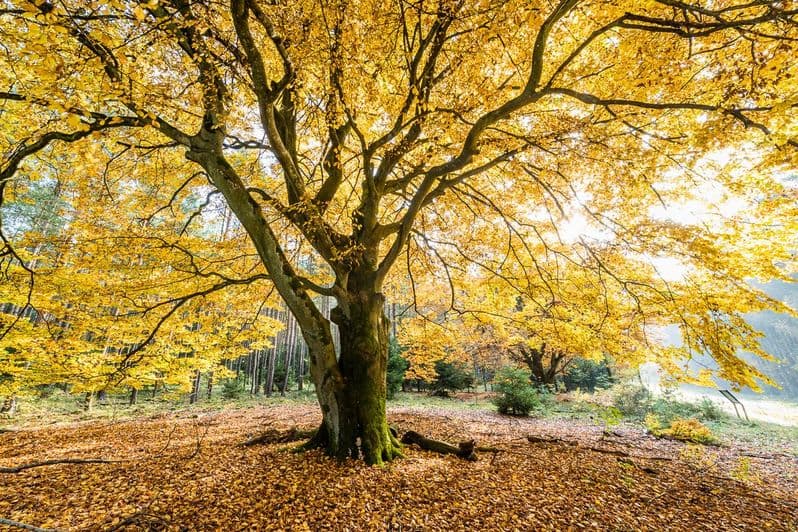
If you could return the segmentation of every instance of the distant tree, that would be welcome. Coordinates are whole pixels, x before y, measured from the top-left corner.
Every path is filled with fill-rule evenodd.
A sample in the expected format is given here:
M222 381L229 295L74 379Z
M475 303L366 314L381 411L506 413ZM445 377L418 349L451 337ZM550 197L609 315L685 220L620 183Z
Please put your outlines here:
M494 382L494 390L499 393L494 400L498 410L501 414L522 415L528 415L532 409L540 405L541 401L538 388L530 382L528 372L517 368L507 367L499 371Z
M473 386L473 376L462 363L449 362L440 360L435 363L436 378L432 383L432 390L435 395L448 396L450 392L462 390Z
M563 373L561 379L567 391L578 389L592 393L597 389L609 388L613 382L612 374L609 365L606 360L596 361L580 358L574 358Z

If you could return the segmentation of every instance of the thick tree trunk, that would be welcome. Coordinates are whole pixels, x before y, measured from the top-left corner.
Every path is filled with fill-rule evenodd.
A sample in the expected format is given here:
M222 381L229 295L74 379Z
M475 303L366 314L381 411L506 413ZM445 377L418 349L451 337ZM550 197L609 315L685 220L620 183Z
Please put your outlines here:
M222 152L223 129L204 129L192 139L191 149L186 152L186 158L201 165L249 235L277 291L296 318L308 347L310 370L323 416L322 426L307 446L323 446L329 454L340 457L363 457L368 463L379 464L400 455L401 444L389 433L385 411L387 358L388 354L387 325L383 310L384 297L378 292L387 268L396 258L379 258L379 239L369 239L362 251L342 256L343 242L336 242L321 226L314 228L322 220L314 218L315 206L306 213L297 211L297 216L308 222L302 224L311 243L335 269L336 283L331 290L338 304L334 321L341 331L340 358L336 358L335 339L330 323L308 295L307 284L291 264L260 206ZM290 143L283 146L281 163L289 178L294 179L289 153L295 146ZM375 212L362 212L364 220L362 235L367 235L376 223ZM277 139L279 134L273 120L267 120L270 138ZM290 203L301 203L295 191L289 188Z
M381 464L401 455L401 445L388 428L386 413L386 377L388 353L388 322L383 311L383 295L375 293L361 292L348 298L332 311L331 319L338 325L340 336L340 355L338 363L342 381L328 394L317 382L317 391L324 415L324 422L318 434L309 444L325 447L330 454L342 458L361 458L370 464Z
M553 388L556 384L556 375L562 371L561 364L565 358L563 354L550 350L547 354L547 346L544 342L541 347L536 349L519 346L519 351L520 357L527 365L532 375L532 380L537 384Z

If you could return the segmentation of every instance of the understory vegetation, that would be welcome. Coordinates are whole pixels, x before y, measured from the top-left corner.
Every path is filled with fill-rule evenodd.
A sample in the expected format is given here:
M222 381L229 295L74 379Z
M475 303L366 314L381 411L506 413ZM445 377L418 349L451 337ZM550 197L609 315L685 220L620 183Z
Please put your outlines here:
M519 416L546 420L596 424L611 432L617 426L638 427L657 437L711 445L739 442L785 443L798 457L798 426L785 426L759 421L746 421L724 411L720 406L720 393L715 401L706 396L696 402L678 400L668 395L656 397L639 384L624 382L594 393L576 391L555 393L532 384L527 373L520 369L507 367L497 373L488 393L477 388L453 390L445 395L438 393L439 388L429 384L421 393L409 386L406 392L398 385L389 401L389 407L405 407L422 409L439 408L478 411L493 411L515 417ZM130 404L128 394L107 394L93 403L93 408L87 412L83 395L69 394L59 387L44 387L37 395L19 399L14 415L0 414L0 428L26 427L57 422L128 419L157 415L167 412L204 412L235 408L252 408L264 405L316 405L314 391L310 388L288 390L285 395L264 396L250 394L241 379L228 379L194 403L189 405L183 393L166 389L141 393L135 406Z

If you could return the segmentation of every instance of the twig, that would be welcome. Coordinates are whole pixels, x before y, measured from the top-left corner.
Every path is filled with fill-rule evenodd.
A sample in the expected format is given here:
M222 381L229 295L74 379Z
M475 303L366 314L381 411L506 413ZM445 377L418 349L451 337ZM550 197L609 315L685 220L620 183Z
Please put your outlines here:
M205 428L204 432L200 435L198 430L197 435L196 446L192 454L185 459L190 460L196 457L199 453L201 449L201 445L204 438L207 434L211 425L205 424L204 427ZM199 428L199 426L197 423L196 427Z
M145 510L140 510L123 519L118 523L104 530L104 532L113 532L123 529L129 525L141 525L145 528L150 530L154 528L152 525L156 523L167 527L169 523L164 517L150 513Z
M11 520L3 518L0 518L0 525L6 525L12 527L39 532L53 532L57 529L50 529L42 528Z
M252 437L238 445L246 447L262 444L285 443L296 441L311 437L315 435L316 429L303 430L295 427L286 432L282 432L275 429L271 429L260 435Z
M61 464L76 464L99 463L118 463L119 461L95 458L86 459L76 458L65 458L63 459L54 459L29 463L11 467L0 467L0 473L18 473L25 470L38 467Z

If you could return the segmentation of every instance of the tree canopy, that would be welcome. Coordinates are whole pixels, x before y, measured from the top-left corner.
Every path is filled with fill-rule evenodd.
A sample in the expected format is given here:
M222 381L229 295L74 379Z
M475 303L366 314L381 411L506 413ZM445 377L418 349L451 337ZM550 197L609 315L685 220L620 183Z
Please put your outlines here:
M210 363L267 337L272 326L260 309L278 294L295 316L310 351L310 368L325 418L316 441L338 456L362 454L370 463L387 460L399 453L384 420L387 332L382 308L386 297L410 297L419 314L436 323L445 312L460 314L464 323L490 316L524 322L523 341L563 342L557 348L643 361L650 355L677 371L676 360L697 350L714 356L723 377L749 387L767 378L736 355L739 347L766 357L742 314L768 308L791 311L747 282L785 278L795 269L796 191L787 177L798 159L797 3L793 1L562 0L551 2L477 0L265 0L35 1L7 0L0 5L2 113L0 191L3 276L0 301L15 304L16 314L2 317L5 373L28 373L38 366L119 383L142 367L186 364L181 352L202 352ZM660 350L647 335L651 326L679 324L686 348ZM331 318L342 334L337 354L331 324L313 303L312 294L331 296L337 303ZM50 221L26 225L7 207L33 202ZM25 322L19 308L40 318ZM50 189L47 210L39 198Z

